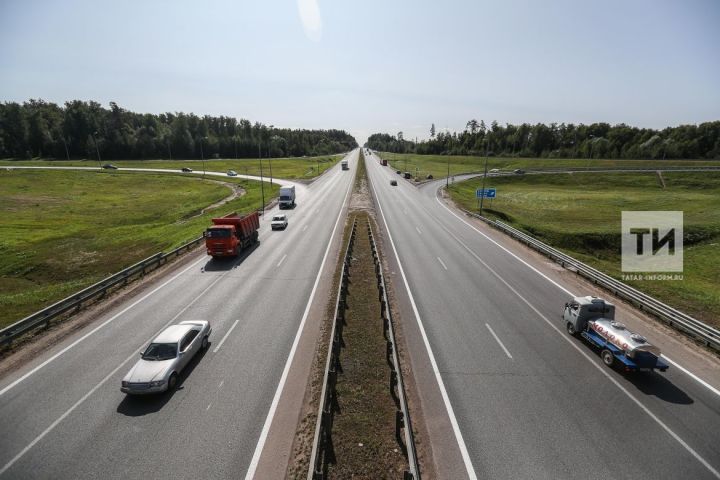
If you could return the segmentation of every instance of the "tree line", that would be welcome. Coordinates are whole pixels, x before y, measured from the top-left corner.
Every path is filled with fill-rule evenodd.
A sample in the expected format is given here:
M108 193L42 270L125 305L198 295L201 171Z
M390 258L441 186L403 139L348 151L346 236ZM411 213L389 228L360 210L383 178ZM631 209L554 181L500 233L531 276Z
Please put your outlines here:
M153 159L258 158L260 148L263 157L310 156L340 153L357 147L357 141L343 130L313 130L276 128L247 120L224 116L200 116L190 113L145 114L128 111L111 102L108 109L102 107L98 102L74 100L60 106L54 103L31 99L25 103L7 102L0 104L0 158L51 158L60 159L83 158L97 158L98 151L102 159Z
M453 155L480 155L518 157L633 159L720 159L720 121L707 122L696 125L682 125L658 130L633 127L623 124L594 123L589 125L557 123L541 124L501 125L494 120L488 128L484 121L473 120L468 121L463 132L436 132L435 125L431 125L429 140L418 142L406 140L401 131L396 135L377 133L370 136L365 146L375 150L402 153Z

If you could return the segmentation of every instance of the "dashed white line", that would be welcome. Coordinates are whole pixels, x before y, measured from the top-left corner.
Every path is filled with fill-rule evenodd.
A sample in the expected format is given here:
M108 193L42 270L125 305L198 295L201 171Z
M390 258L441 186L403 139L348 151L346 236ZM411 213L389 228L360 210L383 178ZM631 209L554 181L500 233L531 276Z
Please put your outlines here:
M422 233L419 227L416 226L415 228L418 233L418 234L422 235Z
M277 264L276 267L280 267L281 265L287 257L287 254L285 254Z
M307 231L308 226L307 223L302 229L303 233L306 229Z
M437 259L446 271L447 270L449 269L447 267L440 257L436 257Z
M502 342L487 322L485 325L497 342L501 347L507 356L511 359L513 358L509 351Z
M224 384L224 380L222 380L219 384L218 389L222 388Z
M239 322L238 318L233 324L231 327L222 338L218 344L213 350L213 353L217 353L225 341ZM221 384L222 386L222 381Z
M212 403L211 403L206 407L206 411L208 411L211 407Z

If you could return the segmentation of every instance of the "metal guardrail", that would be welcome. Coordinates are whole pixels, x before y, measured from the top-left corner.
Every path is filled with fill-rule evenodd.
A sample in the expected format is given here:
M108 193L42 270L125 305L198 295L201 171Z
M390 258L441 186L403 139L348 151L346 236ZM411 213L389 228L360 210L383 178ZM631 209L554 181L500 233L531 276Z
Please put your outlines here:
M387 290L376 242L370 224L368 223L368 234L371 244L381 301L381 316L383 320L384 331L387 342L388 356L392 356L391 389L396 388L394 395L397 401L396 422L396 436L400 439L400 429L404 430L405 448L408 460L409 470L404 473L404 480L420 480L420 471L417 459L413 431L407 404L395 337L390 306L387 295Z
M331 434L336 396L335 388L338 374L347 287L350 275L348 269L356 235L357 220L354 220L343 263L330 338L316 425L307 480L321 480L325 478L327 465L333 456ZM381 306L381 314L387 346L388 359L392 361L391 381L390 386L392 395L396 400L396 437L401 444L401 431L404 431L404 446L408 461L408 469L404 473L404 480L419 480L420 476L414 440L397 351L386 286L375 240L369 223L368 231L375 267Z
M479 219L518 240L555 261L562 266L575 272L632 304L638 308L658 318L670 326L684 333L717 352L720 352L720 330L704 323L612 277L589 266L513 227L497 220L492 220L469 211L462 209L466 214Z
M85 302L104 297L109 289L121 284L125 285L136 276L144 276L147 272L167 263L169 258L176 257L195 246L202 241L204 237L199 237L167 253L158 253L141 261L94 284L13 324L0 330L0 346L4 346L21 336L40 327L47 327L51 321L73 310L77 313Z

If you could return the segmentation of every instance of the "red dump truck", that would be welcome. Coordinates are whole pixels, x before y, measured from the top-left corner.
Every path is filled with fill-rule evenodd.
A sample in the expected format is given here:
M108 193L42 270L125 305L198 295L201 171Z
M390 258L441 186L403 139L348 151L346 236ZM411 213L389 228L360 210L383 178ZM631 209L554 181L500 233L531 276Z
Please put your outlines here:
M207 228L204 234L207 251L207 254L216 257L236 256L244 249L258 241L259 217L257 211L240 217L237 213L232 213L224 217L212 219L213 225Z

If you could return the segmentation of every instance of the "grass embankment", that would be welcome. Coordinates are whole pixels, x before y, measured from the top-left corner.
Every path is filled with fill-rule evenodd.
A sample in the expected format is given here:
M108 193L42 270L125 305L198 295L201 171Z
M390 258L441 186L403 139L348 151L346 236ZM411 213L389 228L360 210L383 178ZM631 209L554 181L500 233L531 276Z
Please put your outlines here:
M655 173L636 173L531 175L491 178L485 187L496 187L498 197L491 203L486 200L484 214L504 221L569 254L617 278L622 279L620 251L621 211L626 210L679 210L684 212L684 265L683 280L627 281L631 285L707 322L720 326L720 288L718 284L720 268L720 173L666 173L662 175L666 185L664 189ZM481 184L480 178L449 186L452 199L468 210L477 211L475 191Z
M592 159L558 159L536 158L513 158L491 157L488 161L488 169L496 168L506 171L517 169L564 168L616 168L620 167L657 168L676 166L700 167L705 166L720 166L720 161L716 160L612 160ZM448 169L448 159L450 164L450 175L483 171L485 157L467 156L423 155L409 154L397 154L380 152L381 157L386 159L393 170L407 171L421 179L425 179L428 174L432 174L436 178L446 178Z
M230 195L231 190L215 181L170 175L143 175L113 172L47 171L0 171L0 305L0 328L7 325L119 270L160 251L167 250L199 236L209 222L209 218L235 211L244 212L259 208L261 202L260 183L248 181L239 182L247 193L208 213L200 215L202 209ZM266 200L271 196L266 185Z
M262 159L262 165L263 175L269 177L272 169L272 177L287 179L311 179L335 165L343 157L338 155L313 157ZM179 170L184 167L192 168L195 173L201 173L203 169L203 162L199 160L112 160L102 162L125 168L162 168ZM255 175L260 175L260 161L256 159L221 159L219 160L205 160L205 167L206 171L220 171L235 170L238 174ZM0 160L0 167L11 165L36 166L72 166L97 167L99 162L91 160L29 160L20 161L10 160Z

